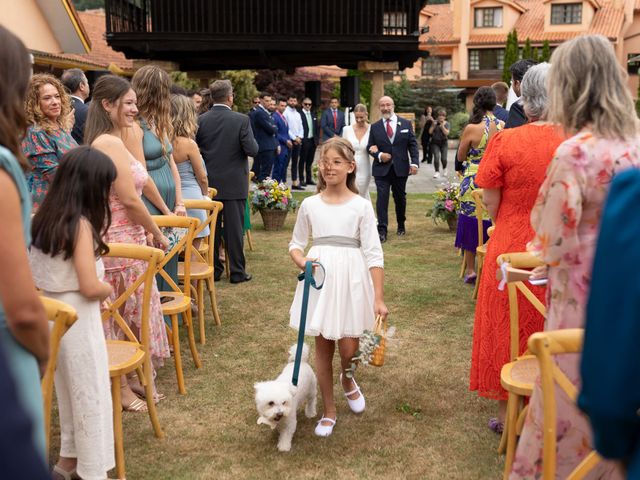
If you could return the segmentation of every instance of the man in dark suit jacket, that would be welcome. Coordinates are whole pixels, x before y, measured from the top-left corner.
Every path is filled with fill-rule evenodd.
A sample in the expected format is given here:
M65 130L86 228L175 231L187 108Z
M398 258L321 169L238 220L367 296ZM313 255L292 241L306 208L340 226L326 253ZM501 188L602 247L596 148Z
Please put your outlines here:
M83 71L77 68L73 68L64 71L61 77L61 81L66 88L70 92L75 118L75 122L71 134L78 144L83 144L84 128L86 121L88 110L88 106L84 104L90 93L90 89L88 81Z
M321 126L323 133L323 142L334 136L341 136L345 123L345 117L343 112L339 110L339 101L336 97L332 97L330 101L330 107L323 112L321 120Z
M251 276L245 272L245 260L243 248L244 236L243 232L245 208L248 195L248 156L255 156L258 152L258 145L254 137L248 116L231 110L233 103L233 90L230 80L217 80L210 86L211 96L214 103L212 109L198 117L198 129L196 140L207 168L209 186L217 189L216 199L222 202L224 207L217 220L214 248L215 279L219 280L224 269L218 255L221 241L221 222L224 222L224 239L229 261L231 283L238 283L250 280Z
M510 71L512 75L512 87L515 93L519 98L521 95L520 84L525 74L531 66L537 64L532 60L528 59L523 59L516 62L510 66ZM519 99L511 105L505 128L515 128L528 122L520 99Z
M300 161L298 166L299 186L293 186L292 189L303 190L305 185L315 185L312 175L312 166L314 159L315 152L318 142L317 115L311 110L312 106L312 100L308 97L303 99L302 105L302 109L300 113L302 119L303 131L303 135L301 147Z
M276 136L278 140L279 148L279 152L276 157L275 163L273 169L272 178L280 182L286 182L286 176L289 159L290 150L293 145L289 135L289 126L284 114L284 112L287 106L287 101L281 98L277 100L276 109L272 114L272 117L277 128L277 132Z
M270 94L264 92L260 94L260 105L250 113L251 123L256 141L259 147L258 152L254 157L254 161L252 169L255 175L257 181L261 181L271 176L272 170L279 145L276 137L277 129L268 109L272 99Z
M408 176L417 173L419 166L419 150L411 122L398 118L394 111L394 102L389 96L382 96L379 101L379 106L382 118L371 126L367 149L375 159L372 166L372 174L375 180L377 191L376 209L378 222L378 230L381 242L385 242L387 238L389 191L392 191L395 204L397 223L397 235L405 235L406 187Z

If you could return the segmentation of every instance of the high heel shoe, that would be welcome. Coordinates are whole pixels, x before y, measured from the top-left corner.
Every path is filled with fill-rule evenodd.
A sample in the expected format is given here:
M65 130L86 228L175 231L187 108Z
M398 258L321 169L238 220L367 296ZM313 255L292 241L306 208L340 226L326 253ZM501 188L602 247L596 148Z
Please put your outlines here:
M352 378L353 383L356 388L349 392L344 392L346 398L351 411L357 414L362 413L365 409L366 405L365 398L356 382L354 378ZM350 399L349 396L354 394L359 393L358 397L354 399ZM340 380L342 384L342 374L340 374ZM344 385L343 388L344 391Z
M327 437L331 435L334 427L336 423L337 419L333 419L325 417L322 417L318 422L315 428L315 435L322 437ZM322 422L330 422L330 425L323 425Z

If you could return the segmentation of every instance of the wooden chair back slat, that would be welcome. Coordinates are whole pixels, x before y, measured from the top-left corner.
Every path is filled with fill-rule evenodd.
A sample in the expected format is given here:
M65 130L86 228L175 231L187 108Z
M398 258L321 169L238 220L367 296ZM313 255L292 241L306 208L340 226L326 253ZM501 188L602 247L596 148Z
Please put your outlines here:
M484 229L483 220L488 211L484 202L483 197L483 189L477 189L473 191L472 190L471 194L475 202L475 210L477 222L478 236L478 246L482 246L484 243Z
M222 202L209 200L185 200L185 208L192 209L199 209L207 211L207 219L197 228L195 235L201 232L208 225L210 230L209 234L207 254L205 259L195 248L191 249L193 255L196 257L197 261L211 265L213 265L214 253L214 241L218 215L222 211L223 207Z
M162 215L154 215L152 218L158 227L186 228L188 232L173 246L169 252L166 252L164 258L161 263L159 273L173 291L179 293L183 293L189 297L190 273L191 255L185 254L185 266L184 270L185 274L184 283L185 286L184 293L164 269L167 263L177 256L183 251L190 252L192 248L195 230L200 222L198 218Z

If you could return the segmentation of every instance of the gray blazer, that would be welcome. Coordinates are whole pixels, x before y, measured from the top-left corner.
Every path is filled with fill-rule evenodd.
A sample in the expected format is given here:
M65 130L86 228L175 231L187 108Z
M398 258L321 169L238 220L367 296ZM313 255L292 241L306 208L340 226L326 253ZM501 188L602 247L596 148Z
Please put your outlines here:
M196 140L205 163L210 187L216 188L218 192L215 200L240 200L248 198L248 156L254 157L258 152L258 146L253 134L248 116L231 110L225 106L215 105L211 110L201 115L198 120L199 127L196 136Z

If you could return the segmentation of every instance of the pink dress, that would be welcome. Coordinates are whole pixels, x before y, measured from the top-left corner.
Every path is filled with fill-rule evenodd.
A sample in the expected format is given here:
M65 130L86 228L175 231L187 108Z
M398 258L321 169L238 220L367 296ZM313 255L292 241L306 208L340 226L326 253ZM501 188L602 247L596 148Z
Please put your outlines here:
M108 198L112 216L112 223L105 236L105 241L111 243L127 243L141 245L147 245L145 231L143 227L132 222L117 195L113 187ZM144 273L146 266L145 262L137 260L103 257L105 268L105 281L112 285L113 289L111 300L115 300L119 292L124 291ZM154 275L151 297L150 324L150 349L155 365L160 366L165 358L171 356L156 281ZM123 317L128 324L136 327L135 331L140 329L142 308L143 286L141 285L132 297L126 302ZM143 187L148 177L146 169L132 157L130 163L131 171L137 194L141 197ZM106 339L124 340L124 334L113 319L108 319L103 325Z
M532 212L531 221L536 234L528 249L549 265L548 277L546 330L552 330L583 327L591 277L591 271L603 207L613 175L625 169L640 166L640 137L627 141L597 138L592 133L583 131L560 145L551 163ZM592 449L591 431L587 419L557 386L556 391L558 420L557 427L557 478L566 478ZM536 479L542 477L542 401L539 380L535 385L522 435L519 441L510 479ZM573 383L580 388L579 365L580 355L574 354L556 358L556 363ZM603 463L586 478L623 478L612 463Z

